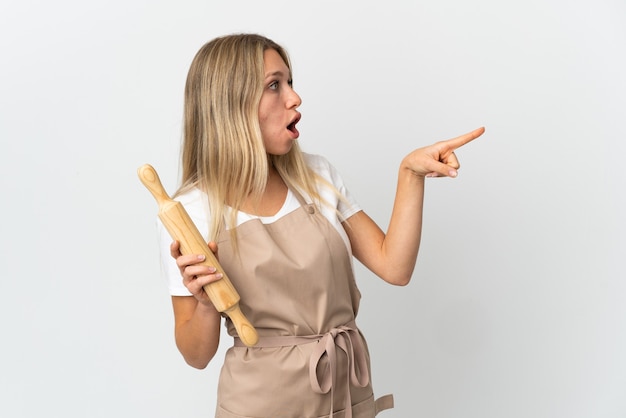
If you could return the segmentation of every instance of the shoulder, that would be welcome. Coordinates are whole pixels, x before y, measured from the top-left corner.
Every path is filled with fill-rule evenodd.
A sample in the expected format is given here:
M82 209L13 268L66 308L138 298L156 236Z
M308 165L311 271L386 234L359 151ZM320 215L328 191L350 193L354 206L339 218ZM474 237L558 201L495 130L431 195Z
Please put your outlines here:
M318 184L318 189L322 198L327 202L331 203L346 218L360 209L355 199L349 191L347 186L343 178L339 172L335 167L327 158L320 155L310 154L303 153L306 162L309 167L320 176L323 181Z
M330 165L330 164L326 157L316 154L312 154L303 152L303 157L307 165L316 171L322 169L327 169Z
M304 159L307 165L320 176L333 184L337 184L337 181L341 182L341 178L336 168L331 164L327 158L321 155L313 154L303 153Z
M173 199L180 202L184 205L188 205L187 204L191 205L199 203L202 200L204 193L200 191L197 187L193 187L178 195Z

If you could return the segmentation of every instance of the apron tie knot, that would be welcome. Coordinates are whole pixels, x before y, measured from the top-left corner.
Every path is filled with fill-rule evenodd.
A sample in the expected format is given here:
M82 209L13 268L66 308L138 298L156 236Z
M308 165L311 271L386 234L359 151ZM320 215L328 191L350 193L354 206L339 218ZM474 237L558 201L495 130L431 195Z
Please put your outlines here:
M309 373L311 385L314 391L321 394L331 393L330 418L333 412L334 390L337 378L337 347L347 355L348 372L345 384L346 392L345 407L345 418L352 418L352 410L350 390L350 383L355 386L364 387L368 385L370 380L366 352L362 337L354 322L332 329L323 335L318 344L311 354L309 365ZM318 374L318 369L322 360L325 356L328 360L323 370Z
M348 322L348 324L333 328L324 334L301 336L262 336L252 349L267 347L280 347L314 343L317 339L317 344L311 354L309 362L309 375L311 387L315 393L326 394L330 392L330 410L329 417L332 417L334 406L334 392L337 382L337 348L345 353L347 360L347 377L344 383L346 396L345 401L345 418L352 418L352 409L350 389L350 383L357 387L366 387L370 382L367 354L363 338L354 321ZM237 348L245 346L239 338L235 337L234 344ZM328 360L323 369L318 371L324 357ZM386 406L378 410L386 409L390 406Z

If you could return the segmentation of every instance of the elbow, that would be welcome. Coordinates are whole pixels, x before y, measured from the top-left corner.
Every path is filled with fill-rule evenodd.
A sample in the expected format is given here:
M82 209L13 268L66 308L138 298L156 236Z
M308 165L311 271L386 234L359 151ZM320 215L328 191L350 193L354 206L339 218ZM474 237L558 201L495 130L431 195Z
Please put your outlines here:
M205 369L213 358L217 350L217 347L206 350L201 350L193 349L195 350L186 349L178 344L179 353L180 352L185 362L190 366L196 369L200 370Z
M206 368L210 362L213 357L213 355L207 356L187 356L183 355L183 357L186 363L190 366L196 369L202 370Z
M388 282L395 286L403 287L408 285L411 281L414 270L415 264L408 266L404 266L400 268L390 271L389 278Z
M415 263L404 263L391 260L385 263L377 272L378 276L391 285L402 287L407 286L410 282L414 273Z
M411 276L407 276L398 276L394 278L395 279L389 282L390 283L395 286L403 287L408 285L409 284L411 280Z
M209 363L209 361L202 361L189 359L185 358L185 362L190 366L196 369L201 370L205 369Z
M407 273L401 273L389 274L380 276L384 281L392 285L402 287L406 286L410 283L412 276L412 272Z

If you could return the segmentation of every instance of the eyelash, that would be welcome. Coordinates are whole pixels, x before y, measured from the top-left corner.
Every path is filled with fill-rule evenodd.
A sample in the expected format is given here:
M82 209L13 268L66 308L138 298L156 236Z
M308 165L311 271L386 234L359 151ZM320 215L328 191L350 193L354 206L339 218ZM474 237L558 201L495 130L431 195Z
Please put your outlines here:
M275 90L277 89L279 85L279 81L272 81L268 86L270 90ZM293 86L293 81L294 80L290 79L286 81L290 88L294 87Z

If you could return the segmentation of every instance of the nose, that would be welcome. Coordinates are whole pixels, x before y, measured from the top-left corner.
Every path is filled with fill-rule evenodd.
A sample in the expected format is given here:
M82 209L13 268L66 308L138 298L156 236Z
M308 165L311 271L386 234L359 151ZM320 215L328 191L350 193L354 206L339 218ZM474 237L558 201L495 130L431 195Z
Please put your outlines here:
M290 87L288 95L287 103L287 107L291 109L292 108L297 108L302 104L302 100L298 94L296 93L294 89Z

